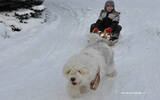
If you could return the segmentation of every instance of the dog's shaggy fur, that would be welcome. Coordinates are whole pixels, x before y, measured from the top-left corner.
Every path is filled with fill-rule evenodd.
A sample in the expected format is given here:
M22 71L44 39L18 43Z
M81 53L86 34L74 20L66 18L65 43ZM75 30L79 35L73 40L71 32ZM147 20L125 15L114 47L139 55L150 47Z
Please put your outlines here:
M88 41L89 43L95 41L99 39L102 39L102 35L101 37L100 35L95 33L91 33L90 35L89 33L89 40ZM119 40L111 41L107 40L109 39L105 39L107 44L110 46L114 46L118 41Z
M88 36L89 38L88 42L91 43L91 42L95 42L97 40L102 39L101 35L100 37L99 34L94 33L90 33ZM108 45L108 41L106 41L107 43Z
M96 40L91 42L87 45L85 49L83 49L80 53L75 55L70 58L64 66L63 72L65 76L68 80L68 93L73 97L77 97L84 93L89 92L90 88L90 84L95 78L98 71L99 69L100 75L100 80L104 78L103 77L107 75L111 77L115 76L114 62L113 57L113 52L111 48L107 45L107 41L104 39L96 39Z

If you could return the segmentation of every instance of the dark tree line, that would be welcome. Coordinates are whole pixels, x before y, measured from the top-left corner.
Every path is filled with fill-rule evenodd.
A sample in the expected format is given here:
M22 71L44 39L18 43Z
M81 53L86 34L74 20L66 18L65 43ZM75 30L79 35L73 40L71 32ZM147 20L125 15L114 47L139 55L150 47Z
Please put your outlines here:
M45 1L43 0L0 0L0 11L4 11L8 10L8 11L17 9L18 8L28 8L33 6L34 5L39 5L43 3Z

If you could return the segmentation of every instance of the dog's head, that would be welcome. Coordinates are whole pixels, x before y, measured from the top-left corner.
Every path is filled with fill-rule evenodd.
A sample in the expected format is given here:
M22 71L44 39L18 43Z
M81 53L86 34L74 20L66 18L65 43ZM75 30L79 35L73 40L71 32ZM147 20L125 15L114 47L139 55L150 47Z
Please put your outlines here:
M71 84L74 86L79 86L84 83L88 80L88 69L84 66L78 67L80 66L71 66L64 69L64 74L67 79L68 79L70 85Z

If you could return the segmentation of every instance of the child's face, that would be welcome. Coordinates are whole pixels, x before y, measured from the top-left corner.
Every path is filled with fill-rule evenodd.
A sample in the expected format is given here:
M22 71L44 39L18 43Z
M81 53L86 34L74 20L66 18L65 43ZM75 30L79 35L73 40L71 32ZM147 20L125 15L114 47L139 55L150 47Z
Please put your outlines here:
M106 6L106 10L109 12L111 12L114 8L112 6L108 6L107 8Z

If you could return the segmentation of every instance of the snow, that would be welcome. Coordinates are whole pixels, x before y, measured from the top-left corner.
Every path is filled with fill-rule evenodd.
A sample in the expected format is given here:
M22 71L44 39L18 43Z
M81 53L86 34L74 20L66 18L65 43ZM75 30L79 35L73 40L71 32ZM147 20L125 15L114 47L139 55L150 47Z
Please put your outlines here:
M36 6L32 7L32 9L37 11L41 11L45 9L44 5L38 5L40 6Z
M18 33L18 36L21 36L19 35L24 33L25 35L27 31L30 30L34 30L34 28L39 26L45 22L46 18L46 14L44 13L43 12L41 18L36 18L36 19L29 16L31 16L31 12L32 14L35 13L33 10L25 9L21 9L17 10L16 12L16 10L9 12L0 12L0 24L4 26L6 27L4 28L8 28L6 29L10 31L7 31L7 34L13 38L16 34L16 38ZM27 17L27 14L29 18L30 17L29 19L25 20L25 18L21 23L20 19L17 18L17 16L15 16L15 12L18 15L26 15ZM22 32L21 33L19 32L11 32L11 27L9 26L13 25L18 28L21 29L22 29ZM1 31L5 29L1 27ZM4 32L0 33L1 34ZM1 35L0 38L1 40Z
M65 88L67 80L63 77L62 70L64 64L69 57L83 49L87 44L87 34L89 34L89 30L90 24L94 23L98 17L101 9L103 8L105 0L46 0L45 5L47 7L48 17L48 22L44 24L26 26L22 32L12 34L10 38L5 39L0 37L0 96L1 100L73 100L68 95ZM97 91L91 92L76 100L129 100L159 100L160 96L160 66L159 68L160 49L159 45L160 41L160 27L159 20L160 16L159 11L159 0L149 1L151 0L134 0L130 1L126 0L116 0L116 7L121 13L121 24L123 28L119 42L113 49L115 53L115 62L118 75L116 78L110 79L107 78L102 81ZM0 25L2 27L2 31L6 29Z
M10 31L3 23L0 23L0 29L1 27L0 32L0 37L7 38L9 38L9 34L7 34L11 32Z
M31 16L31 13L36 13L32 10L28 10L28 9L23 10L25 9L20 9L20 10L15 12L15 14L20 15L27 15Z

